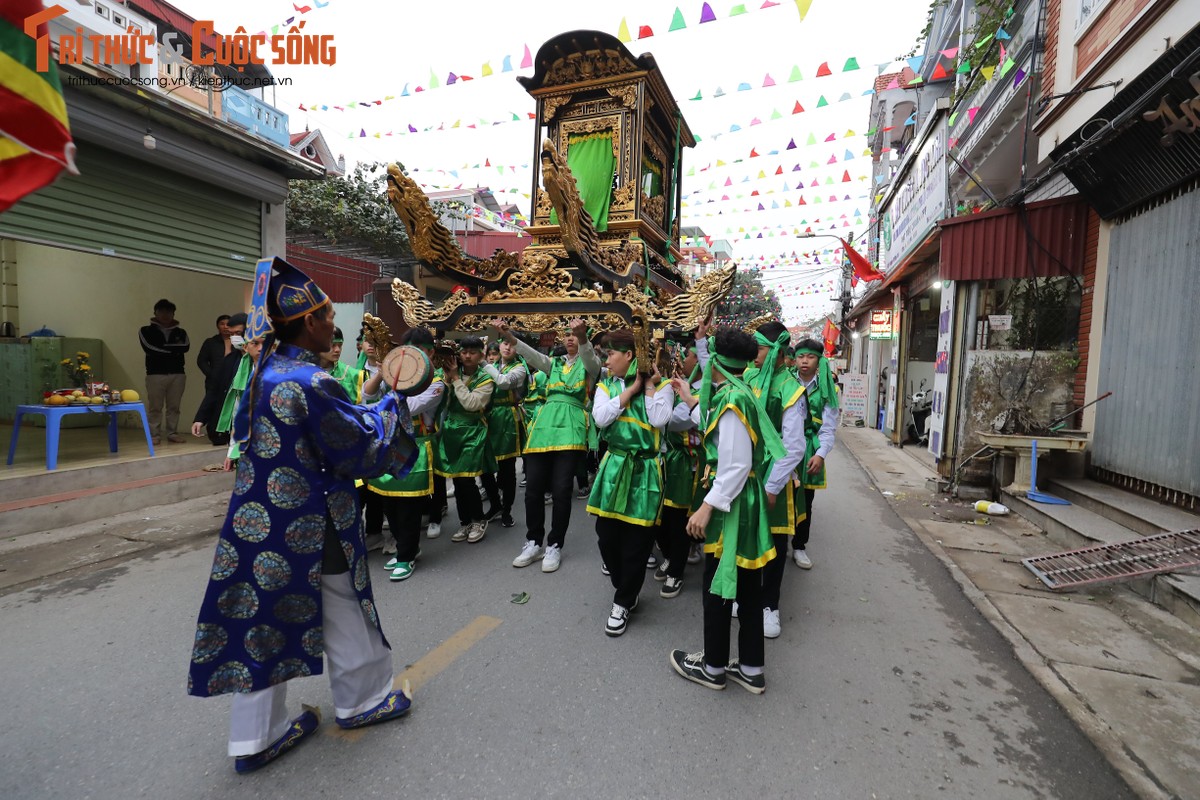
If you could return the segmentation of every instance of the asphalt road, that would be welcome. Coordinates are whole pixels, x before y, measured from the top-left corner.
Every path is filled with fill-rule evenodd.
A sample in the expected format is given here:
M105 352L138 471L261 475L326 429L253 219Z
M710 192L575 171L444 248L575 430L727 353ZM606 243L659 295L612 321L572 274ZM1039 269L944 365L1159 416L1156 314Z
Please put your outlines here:
M376 568L376 599L400 670L420 660L414 711L405 719L347 735L335 729L326 678L319 676L289 683L289 703L321 705L327 722L317 736L277 763L251 776L236 776L225 752L229 701L186 697L185 684L195 619L211 563L213 537L0 597L0 798L418 797L425 798L653 797L866 798L1123 798L1133 796L1092 745L1020 666L1007 646L962 595L953 580L879 497L844 449L830 460L831 489L818 494L810 554L817 566L809 573L788 565L783 588L783 637L767 643L767 694L756 697L734 685L719 693L685 682L667 664L669 650L702 648L699 567L690 567L681 596L664 601L648 571L640 609L622 638L602 634L612 590L600 572L592 522L577 500L560 571L511 568L524 530L493 527L477 545L428 540L413 579L394 585ZM524 606L509 601L522 590L531 596Z

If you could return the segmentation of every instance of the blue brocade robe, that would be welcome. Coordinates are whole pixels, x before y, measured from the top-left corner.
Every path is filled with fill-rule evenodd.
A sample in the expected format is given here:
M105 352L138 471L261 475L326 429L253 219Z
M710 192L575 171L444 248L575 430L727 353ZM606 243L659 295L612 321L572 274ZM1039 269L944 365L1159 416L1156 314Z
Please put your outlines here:
M234 434L250 432L238 464L229 510L218 541L210 581L200 610L188 682L188 694L201 696L258 691L287 680L323 672L321 573L327 522L336 530L362 608L378 629L379 623L371 590L355 478L406 474L416 453L408 410L404 400L390 393L371 407L350 403L340 383L317 365L316 354L284 344L271 356L240 406Z

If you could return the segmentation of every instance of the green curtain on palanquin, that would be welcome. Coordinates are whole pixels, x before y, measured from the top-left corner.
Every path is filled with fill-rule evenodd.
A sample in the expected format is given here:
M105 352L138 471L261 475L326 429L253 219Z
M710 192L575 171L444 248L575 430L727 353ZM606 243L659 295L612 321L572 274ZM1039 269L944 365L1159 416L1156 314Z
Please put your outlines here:
M643 168L643 175L642 192L648 197L654 197L663 194L663 171L661 166L655 161L647 156L643 156L642 166Z
M612 133L610 131L568 136L567 164L576 181L584 206L591 216L596 230L606 231L611 198L611 190L615 166L615 161L612 150ZM558 224L557 214L552 210L550 224Z

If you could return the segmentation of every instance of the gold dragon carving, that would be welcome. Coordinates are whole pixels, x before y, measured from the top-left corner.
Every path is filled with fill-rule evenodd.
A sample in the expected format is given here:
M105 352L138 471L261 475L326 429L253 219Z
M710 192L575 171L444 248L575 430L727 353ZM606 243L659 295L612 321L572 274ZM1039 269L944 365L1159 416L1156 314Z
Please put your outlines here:
M554 61L547 70L543 86L553 86L577 83L602 78L612 77L639 70L638 65L630 61L619 51L610 49L602 49L569 54Z
M476 277L496 281L509 271L518 269L518 262L515 254L499 250L489 259L477 260L467 257L461 250L453 235L440 221L419 186L395 164L388 164L387 199L408 230L410 244L417 259L440 272L453 272L465 278Z
M520 271L510 274L507 280L508 292L494 291L484 296L483 302L490 302L513 299L576 299L599 300L599 293L592 289L571 290L573 279L568 271L558 266L558 260L553 254L545 252L527 252L524 256Z
M685 330L694 330L703 321L711 317L717 306L729 293L733 286L735 267L729 267L709 271L699 279L685 292L671 298L661 310L661 316L652 321L665 323L668 327L675 327Z
M544 102L544 113L543 111L544 122L549 122L553 120L559 109L571 102L573 97L570 93L566 95L547 97Z
M396 277L392 283L392 296L400 309L405 323L410 327L439 327L438 323L442 323L450 317L453 312L462 306L472 304L472 300L468 293L463 291L456 292L446 299L440 307L433 306L415 287Z
M743 330L745 333L752 334L756 333L761 326L767 323L775 320L775 315L767 313L759 316L751 320L744 326Z
M606 90L609 95L619 100L624 107L631 109L636 107L638 88L636 84L628 84L628 85L613 87L607 87Z

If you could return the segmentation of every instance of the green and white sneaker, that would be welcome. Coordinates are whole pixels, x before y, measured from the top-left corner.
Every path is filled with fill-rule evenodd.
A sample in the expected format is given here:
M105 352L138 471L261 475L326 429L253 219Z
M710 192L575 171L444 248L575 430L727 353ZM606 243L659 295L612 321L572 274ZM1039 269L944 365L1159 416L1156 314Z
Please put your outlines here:
M407 580L413 574L415 562L398 562L388 578L395 582Z

